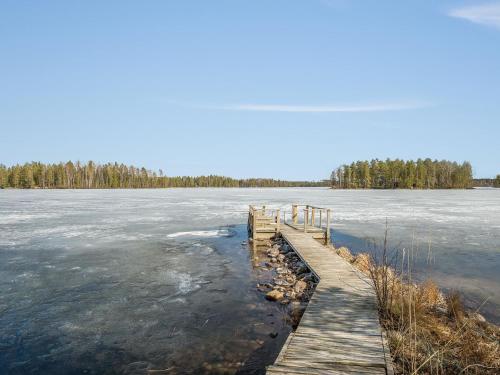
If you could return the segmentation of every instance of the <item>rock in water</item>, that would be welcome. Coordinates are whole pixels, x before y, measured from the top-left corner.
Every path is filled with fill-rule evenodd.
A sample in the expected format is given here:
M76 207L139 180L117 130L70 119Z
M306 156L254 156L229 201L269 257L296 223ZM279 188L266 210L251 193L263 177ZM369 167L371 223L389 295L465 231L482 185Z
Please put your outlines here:
M266 294L266 299L270 300L271 301L278 301L283 299L284 297L284 293L276 289L271 291Z
M275 285L282 286L290 286L290 282L289 284L286 280L279 279L276 279L275 281Z
M282 246L280 250L280 251L282 254L286 254L289 253L290 249L290 247L289 246L285 244L285 245Z
M294 300L296 297L296 293L293 291L288 291L285 293L285 297L289 299Z
M301 280L300 280L298 281L297 281L294 287L294 291L298 294L302 294L306 289L307 288L307 284L305 281Z
M271 248L268 253L269 256L273 258L276 258L279 254L279 250L276 248Z
M291 274L289 275L287 275L285 279L287 282L292 284L295 283L296 279L295 275Z
M264 292L270 289L269 288L269 287L265 285L259 284L257 284L257 289L262 292Z
M308 268L303 262L299 262L297 263L296 274L299 275L303 273L307 273L308 272Z
M304 273L306 274L301 274L299 278L304 281L309 282L314 281L314 275L311 273Z
M287 270L285 268L281 267L277 267L275 270L279 275L284 274L288 273L287 272Z
M478 321L476 322L480 322L482 323L486 322L486 320L484 316L478 313L474 313L472 316L474 320Z

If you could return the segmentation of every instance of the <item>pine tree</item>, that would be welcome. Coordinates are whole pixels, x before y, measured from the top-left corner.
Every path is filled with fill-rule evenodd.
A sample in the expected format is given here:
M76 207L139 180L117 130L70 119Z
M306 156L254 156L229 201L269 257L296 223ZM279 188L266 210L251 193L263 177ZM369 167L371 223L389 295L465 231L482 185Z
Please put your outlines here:
M19 177L19 182L20 187L25 188L30 188L34 187L33 169L32 168L31 164L26 164L20 168Z
M498 174L495 179L494 182L494 186L500 188L500 174Z
M8 187L8 172L6 166L2 164L0 164L0 188L2 189Z

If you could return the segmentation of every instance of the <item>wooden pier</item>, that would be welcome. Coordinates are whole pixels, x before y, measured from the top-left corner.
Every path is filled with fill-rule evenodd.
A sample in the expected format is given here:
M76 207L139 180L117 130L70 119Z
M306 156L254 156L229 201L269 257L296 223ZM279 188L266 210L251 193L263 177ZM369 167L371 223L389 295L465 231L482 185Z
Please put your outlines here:
M319 282L296 331L291 333L274 364L267 369L267 374L392 374L392 362L384 339L379 321L374 291L369 279L337 254L328 246L330 239L330 210L315 207L312 214L312 206L305 206L302 224L298 219L298 204L292 207L292 221L286 224L286 217L281 224L279 209L266 215L266 209L260 209L259 219L250 224L253 206L250 207L249 222L249 234L263 240L274 227L274 235L280 234L299 256L319 278ZM312 218L318 211L327 213L324 226ZM270 218L268 228L262 216Z

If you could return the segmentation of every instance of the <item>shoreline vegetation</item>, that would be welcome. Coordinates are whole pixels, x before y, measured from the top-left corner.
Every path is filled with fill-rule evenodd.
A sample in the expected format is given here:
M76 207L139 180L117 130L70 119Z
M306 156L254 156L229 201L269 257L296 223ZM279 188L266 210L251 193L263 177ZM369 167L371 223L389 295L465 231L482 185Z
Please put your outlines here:
M482 305L473 310L468 310L464 307L459 293L455 290L445 295L431 279L418 283L412 279L412 252L403 253L402 259L398 260L393 256L389 256L385 243L384 248L377 254L360 253L354 256L346 247L332 248L335 252L371 279L374 289L379 309L380 322L387 335L396 374L497 374L500 369L500 327L487 321L479 312Z

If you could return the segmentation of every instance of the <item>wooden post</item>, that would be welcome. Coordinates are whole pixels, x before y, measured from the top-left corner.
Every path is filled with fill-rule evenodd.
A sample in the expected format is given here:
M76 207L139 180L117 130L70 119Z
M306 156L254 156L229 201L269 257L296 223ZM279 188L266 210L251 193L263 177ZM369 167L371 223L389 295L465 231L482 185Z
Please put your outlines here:
M307 226L309 223L309 207L307 204L304 217L304 220Z
M309 211L307 207L305 210L304 208L304 233L308 232L307 231L307 223L308 219L307 219L309 214L308 211Z
M293 224L297 224L298 222L298 210L297 205L292 205L292 222Z
M253 210L252 215L252 239L256 240L255 239L256 227L256 212L257 211Z
M277 235L280 231L280 209L277 209L276 212L276 233Z
M315 208L312 208L311 211L311 226L313 226L314 228L315 222Z
M252 210L250 205L249 207L249 211L247 221L247 232L248 236L250 234L251 226L251 212Z
M330 220L331 210L327 208L326 228L325 239L325 244L328 245L330 241Z
M286 224L286 210L284 210L283 213L283 224Z
M253 239L253 227L254 223L253 218L254 214L253 210L253 206L250 205L249 208L248 226L248 235L252 237Z
M319 222L319 228L322 228L322 215L323 209L320 209Z

